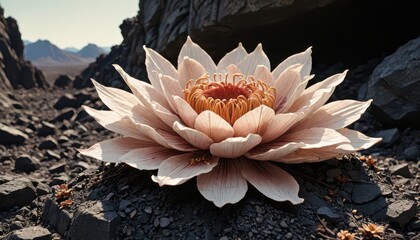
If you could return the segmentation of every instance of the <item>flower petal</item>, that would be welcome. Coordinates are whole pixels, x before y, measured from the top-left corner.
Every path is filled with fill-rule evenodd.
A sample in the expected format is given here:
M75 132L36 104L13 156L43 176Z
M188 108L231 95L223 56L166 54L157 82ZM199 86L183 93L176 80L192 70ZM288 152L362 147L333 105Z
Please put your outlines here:
M185 57L188 57L193 59L200 63L204 67L206 71L210 76L216 73L216 66L214 62L207 52L204 51L200 46L193 42L189 36L188 35L186 42L181 49L181 50L178 57L178 66L180 66Z
M256 147L247 153L245 156L250 159L266 161L278 161L283 157L299 149L305 145L302 143L284 143L279 145L271 144L266 144L260 145Z
M285 70L291 66L296 64L300 64L304 66L302 68L300 71L301 76L304 77L309 75L311 70L312 60L311 54L312 52L312 47L309 47L306 51L296 54L293 55L289 57L277 66L272 73L275 79L281 75Z
M208 200L214 202L215 205L220 208L229 203L234 204L241 200L245 195L248 189L247 182L241 173L241 162L237 159L221 159L218 164L211 172L197 176L197 185L198 189L203 196Z
M309 129L305 129L287 134L281 136L277 141L282 142L299 142L304 144L303 149L314 148L318 148L322 147L329 146L341 143L348 143L351 141L338 132L332 129L326 128L311 128Z
M266 66L262 65L258 65L255 70L254 74L253 75L255 79L256 80L260 80L264 82L270 86L274 86L274 78L272 74Z
M140 170L151 170L158 169L159 165L165 160L173 156L181 153L181 152L163 147L145 147L143 148L138 148L130 151L119 158L119 161L129 164L131 166L136 168Z
M332 94L336 86L340 84L344 79L346 75L347 70L342 73L334 75L322 81L315 84L304 90L301 96L296 99L293 103L293 105L287 110L293 112L299 109L313 98L314 98L315 94L319 93L323 93L322 101L317 102L315 107L312 110L314 111L320 108L329 98Z
M301 65L296 64L289 67L284 71L282 73L274 82L274 86L276 90L276 103L274 107L275 111L277 112L279 108L283 107L286 103L288 100L289 102L292 95L295 91L297 87L301 84L301 80L300 71L301 70L303 66Z
M260 106L248 112L238 119L235 122L233 126L234 132L235 130L234 136L239 136L244 137L251 133L262 135L266 131L268 123L274 116L275 114L272 108L268 107L264 105L260 105Z
M267 67L270 71L270 62L268 58L264 52L261 44L258 44L258 45L254 51L248 55L238 64L237 65L238 67L241 71L244 76L250 75L254 73L258 65L263 65Z
M243 155L256 146L261 142L261 137L257 134L249 134L245 137L234 137L228 138L221 142L210 145L210 151L213 155L224 158L235 158L239 157Z
M190 128L187 127L178 122L175 122L173 128L175 132L179 134L179 135L193 146L198 148L201 149L205 150L209 149L210 145L214 143L213 140L203 133L194 129Z
M156 89L150 84L136 79L127 74L120 66L114 64L115 69L119 72L121 76L127 84L128 85L130 89L137 98L142 101L145 106L149 106L143 102L145 98L149 102L157 102L164 107L168 109L170 108L170 107L165 97L160 93L162 93L162 89L158 90Z
M287 131L295 124L303 118L303 114L301 113L287 113L283 114L277 114L268 122L267 127L268 130L265 131L262 136L262 142L265 143L269 142L279 137Z
M188 57L185 57L182 61L178 67L178 77L180 88L185 89L188 81L191 80L195 80L201 77L207 73L206 69L196 60Z
M350 140L350 145L358 151L361 150L369 148L375 144L383 140L381 139L383 138L375 138L369 137L357 131L345 128L343 128L336 131L338 132Z
M138 130L133 123L128 117L123 117L112 111L98 110L91 108L87 106L83 106L84 110L91 116L100 124L105 128L109 130L123 135L127 137L130 137L146 141L151 141Z
M165 97L170 106L173 111L173 112L178 113L175 105L173 96L177 96L182 97L183 95L181 87L179 86L179 82L171 77L166 75L159 75L160 77L160 81L163 92Z
M142 132L143 134L162 146L168 148L175 149L181 151L187 152L188 151L193 151L197 150L197 149L175 133L170 133L159 129L155 129L147 125L143 124L135 124L136 128Z
M204 156L206 158L200 162L196 163L194 161L195 158L200 158L204 157L196 152L192 152L171 157L162 162L159 167L158 171L157 176L152 176L152 180L156 182L161 186L166 185L177 185L181 184L194 177L198 175L210 172L214 167L218 164L219 158L214 156Z
M193 128L195 124L195 121L198 115L196 112L184 99L177 96L174 96L174 99L175 105L179 114L179 115L183 121L188 127L192 127Z
M162 92L162 86L161 88L159 77L157 73L159 73L163 75L167 75L175 79L177 79L178 76L177 71L172 64L158 53L152 49L144 46L144 50L146 54L146 58L145 63L148 75L149 80L152 85L157 91Z
M92 79L92 81L98 93L99 98L103 101L105 105L118 114L122 116L128 116L132 115L132 108L139 103L139 100L132 94L123 90L102 85Z
M301 204L304 200L298 196L299 186L295 179L289 174L287 172L276 166L267 162L255 161L245 159L241 161L242 165L242 175L258 190L266 196L276 201L289 201L293 204Z
M211 138L215 142L219 142L234 135L234 131L231 125L225 120L217 114L211 111L206 110L200 113L197 117L195 121L194 129L195 129L204 133Z
M112 162L116 163L120 162L120 157L132 150L141 147L149 147L154 145L153 143L140 140L128 137L123 137L119 138L115 138L99 142L87 149L77 149L80 153L86 156L92 157L105 162Z
M233 50L225 55L219 62L217 66L218 73L219 72L221 72L226 69L229 65L233 64L236 65L245 58L248 54L246 50L243 47L241 43L239 43L238 47Z
M315 127L321 127L330 128L336 130L347 126L359 119L369 106L373 100L363 102L352 100L342 100L340 101L335 101L327 104L323 106L315 112L310 115L310 118L306 119L293 128L294 131Z
M284 100L281 101L286 103L283 103L285 104L279 106L276 111L276 113L287 112L296 112L296 109L290 110L290 107L295 103L296 99L297 99L301 96L305 89L310 79L311 80L314 76L315 75L311 75L303 78L301 82L294 90L290 95L288 94Z
M319 148L307 149L299 149L292 153L279 159L278 162L281 162L291 164L295 164L307 162L318 162L333 158L340 154L345 154L350 153L355 151L351 145L347 143L342 144L338 143L340 144L336 144Z

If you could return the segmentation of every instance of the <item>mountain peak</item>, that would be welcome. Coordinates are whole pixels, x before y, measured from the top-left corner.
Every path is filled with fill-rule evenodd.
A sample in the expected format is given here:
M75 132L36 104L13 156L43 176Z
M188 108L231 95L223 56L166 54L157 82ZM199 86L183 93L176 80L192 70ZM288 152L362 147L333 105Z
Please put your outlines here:
M76 53L80 56L86 58L95 58L102 54L104 54L107 52L102 48L98 47L97 45L92 43L89 43L79 51Z

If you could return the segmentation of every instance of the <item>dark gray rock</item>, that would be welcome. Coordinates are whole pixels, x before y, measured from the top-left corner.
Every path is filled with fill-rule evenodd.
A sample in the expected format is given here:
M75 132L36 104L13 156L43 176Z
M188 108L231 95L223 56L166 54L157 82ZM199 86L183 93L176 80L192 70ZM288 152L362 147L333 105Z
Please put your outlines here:
M57 160L61 158L59 154L51 150L47 150L45 155L49 160L53 160L53 159Z
M51 150L52 149L56 149L58 146L58 144L56 140L50 136L48 136L45 140L40 143L38 147L40 149L47 149Z
M383 60L374 70L368 82L367 97L373 99L373 113L381 120L386 123L394 125L407 125L418 126L418 120L420 117L420 50L420 37L419 37L402 46L394 53Z
M6 182L0 185L0 209L8 209L14 206L24 206L30 204L36 197L36 190L31 181L25 178L18 178Z
M386 219L386 213L387 207L388 205L386 201L383 197L379 197L379 198L367 203L359 205L355 204L353 206L354 209L356 209L363 214L363 215L368 216L373 220L378 221L382 221Z
M8 234L5 238L5 240L48 240L52 239L51 232L47 229L40 226L33 226L25 228L17 230L16 230Z
M70 85L71 83L74 79L68 75L61 75L54 81L54 85L58 87L62 87Z
M24 172L28 173L36 170L39 169L40 165L40 163L38 159L36 157L27 155L28 154L23 154L15 160L15 170Z
M390 146L394 144L399 138L400 137L400 133L398 129L397 128L393 128L391 129L381 130L376 133L375 136L375 137L379 137L383 139L382 140L380 143L381 145L386 146Z
M51 188L46 184L42 183L38 183L38 185L36 187L36 192L38 196L46 195L47 194L51 192Z
M79 206L78 210L75 214L69 230L69 234L68 235L69 239L78 239L82 240L87 239L111 239L115 238L117 229L120 223L120 218L117 213L114 209L111 202L104 200L106 201L88 201Z
M52 178L51 183L50 181L50 186L61 185L59 184L67 183L69 181L69 177L63 172L58 175L54 175Z
M357 204L363 204L374 200L380 196L381 196L381 191L379 187L377 185L373 184L356 184L353 186L352 193L352 201Z
M417 205L415 201L409 200L397 200L389 205L386 214L389 220L393 222L395 222L399 224L404 225L411 221L416 215L417 211Z
M411 178L413 177L408 167L408 164L397 164L399 165L390 166L390 168L389 169L392 175L398 175L407 178Z
M342 216L336 212L336 210L330 207L322 206L324 207L320 207L317 211L318 216L321 218L327 219L326 220L331 222L336 223L340 222L342 220Z
M170 225L171 221L169 218L163 217L161 219L160 217L159 223L160 227L164 228Z
M60 110L66 108L76 108L80 106L77 100L72 94L67 93L63 95L53 106L55 109Z
M13 127L7 126L1 123L0 124L0 144L8 145L11 144L23 144L28 138L28 136L22 132Z
M71 221L73 216L73 214L68 212L67 210L61 210L61 212L60 212L57 224L57 229L58 233L62 235L63 236L70 226Z
M48 169L51 174L57 173L61 173L65 171L66 163L58 163L52 166Z
M48 224L54 227L57 227L61 210L60 209L56 201L52 200L51 198L47 198L47 199L45 202L45 203L42 215L42 219L44 223L44 224Z
M414 161L420 158L420 150L419 146L415 145L413 146L411 146L405 149L403 153L404 153L405 158L408 160Z
M40 136L46 136L55 134L56 128L54 124L44 121L42 121L41 124L40 128L38 130L37 135Z
M60 122L64 120L68 120L72 118L75 114L75 110L70 108L71 109L63 109L63 110L60 114L55 117L53 121L58 122Z
M334 178L340 176L342 172L341 171L340 169L336 168L335 169L331 169L327 170L327 172L326 173L329 178Z

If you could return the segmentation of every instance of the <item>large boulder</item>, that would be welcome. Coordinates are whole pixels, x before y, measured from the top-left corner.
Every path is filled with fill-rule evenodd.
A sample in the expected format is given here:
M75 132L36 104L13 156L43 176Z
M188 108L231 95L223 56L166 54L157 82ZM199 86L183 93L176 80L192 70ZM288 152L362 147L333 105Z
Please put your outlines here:
M81 88L91 86L90 77L107 86L122 87L126 86L116 71L112 68L112 64L118 64L129 74L141 80L148 80L144 64L145 56L143 45L154 49L175 64L179 50L188 34L216 60L242 42L248 51L252 51L256 44L262 42L265 51L270 53L270 60L273 66L291 54L304 50L310 46L314 46L314 62L328 66L339 62L348 68L351 64L365 62L379 55L393 51L410 39L418 36L420 32L418 28L403 29L399 27L409 22L415 22L416 10L415 3L408 3L374 0L370 1L300 0L262 0L244 1L240 0L226 1L183 0L165 1L141 0L139 6L140 11L136 17L124 20L120 27L124 40L120 45L113 47L109 55L100 57L79 75L73 83L74 87ZM405 12L398 18L389 18L396 12Z
M5 89L16 88L22 85L24 88L41 87L49 86L43 73L37 69L29 62L25 61L23 53L24 46L18 26L17 21L11 17L5 18L3 9L0 5L0 80L0 88L3 92Z
M386 57L376 68L373 72L368 83L367 98L373 98L373 112L379 119L386 123L399 126L404 125L419 126L420 112L420 36L399 48L396 52L391 55Z

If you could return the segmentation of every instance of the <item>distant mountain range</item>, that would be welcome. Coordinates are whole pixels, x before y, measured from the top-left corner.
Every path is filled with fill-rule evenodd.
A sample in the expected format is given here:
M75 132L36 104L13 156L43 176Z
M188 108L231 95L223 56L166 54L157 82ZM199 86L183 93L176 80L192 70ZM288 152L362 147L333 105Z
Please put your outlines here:
M47 40L39 40L35 42L24 41L25 45L24 51L25 59L32 61L34 65L52 65L75 64L86 64L94 61L99 55L108 53L104 49L99 47L96 45L91 43L79 50L75 48L71 48L61 49L49 41Z

